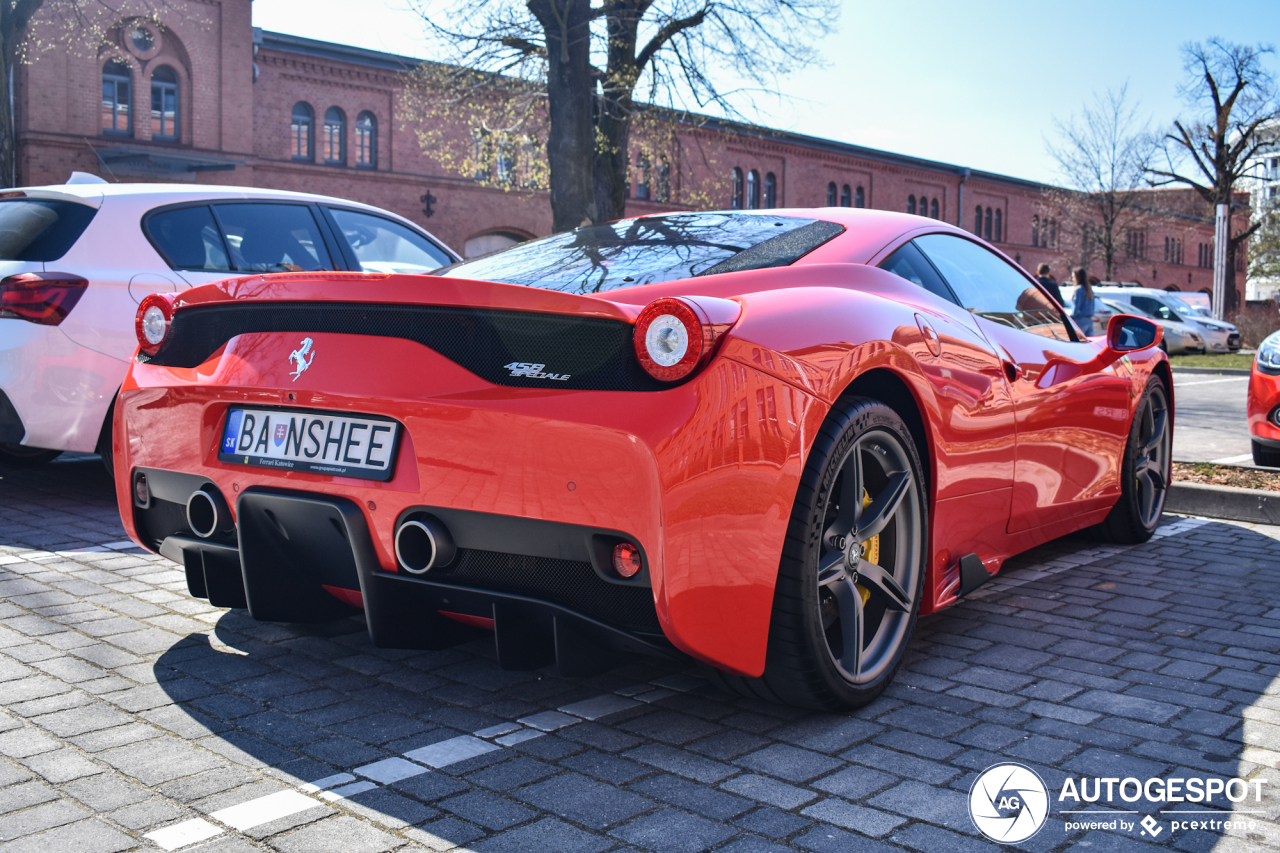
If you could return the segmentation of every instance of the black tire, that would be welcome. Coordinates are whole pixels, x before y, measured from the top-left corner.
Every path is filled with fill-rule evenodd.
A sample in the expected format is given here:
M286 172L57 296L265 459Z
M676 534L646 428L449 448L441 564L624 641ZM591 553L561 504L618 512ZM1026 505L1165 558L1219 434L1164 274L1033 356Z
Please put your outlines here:
M1157 527L1167 494L1171 476L1172 412L1164 379L1152 374L1138 404L1124 452L1121 471L1121 496L1106 518L1091 530L1101 539L1120 544L1138 544L1148 541Z
M1254 464L1258 466L1267 467L1280 468L1280 448L1275 448L1266 446L1255 440L1251 440L1251 447Z
M115 475L114 466L113 441L113 420L112 413L114 405L109 409L96 446L95 451L100 457L108 476L114 480Z
M9 443L0 443L0 464L11 468L34 467L46 464L61 455L62 451L56 450L50 450Z
M815 441L798 488L783 549L771 620L765 671L758 679L713 672L719 684L749 697L817 709L844 710L871 703L888 686L902 662L918 614L926 566L927 503L918 453L903 420L888 406L868 398L846 398L833 407ZM846 624L859 627L860 640L845 642Z

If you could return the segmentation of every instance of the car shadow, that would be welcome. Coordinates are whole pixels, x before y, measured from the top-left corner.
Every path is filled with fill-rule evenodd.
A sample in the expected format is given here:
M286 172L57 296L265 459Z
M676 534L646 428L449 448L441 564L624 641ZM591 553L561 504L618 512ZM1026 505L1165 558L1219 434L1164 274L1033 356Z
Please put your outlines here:
M976 775L998 763L1016 762L1035 770L1048 786L1051 807L1043 830L1017 847L1034 851L1068 849L1147 850L1164 845L1187 851L1280 846L1280 805L1269 784L1260 803L1168 804L1120 799L1080 805L1058 796L1068 778L1265 779L1280 759L1280 617L1280 538L1239 525L1167 517L1159 537L1135 549L1104 546L1079 535L1056 540L1010 561L1001 575L969 599L920 621L899 677L875 703L852 713L811 712L722 694L689 665L636 657L592 679L561 678L551 669L512 673L499 668L491 641L481 639L434 652L373 649L359 617L317 625L258 623L242 611L204 612L212 623L153 653L151 672L163 695L143 717L237 764L296 787L350 773L328 788L360 779L360 768L463 736L485 742L485 751L400 779L336 789L334 804L394 831L413 826L444 844L470 845L506 832L513 849L527 849L551 815L569 820L596 847L623 842L650 849L711 849L744 832L796 849L858 849L857 833L915 849L979 849L967 800ZM47 465L40 472L0 470L0 547L53 550L122 537L108 481L96 460ZM648 819L661 824L693 811L721 828L697 838L630 829ZM603 697L619 710L594 719L548 713ZM1198 829L1171 828L1174 819L1220 822ZM1243 826L1224 830L1220 820L1234 816ZM1104 828L1068 828L1088 821Z

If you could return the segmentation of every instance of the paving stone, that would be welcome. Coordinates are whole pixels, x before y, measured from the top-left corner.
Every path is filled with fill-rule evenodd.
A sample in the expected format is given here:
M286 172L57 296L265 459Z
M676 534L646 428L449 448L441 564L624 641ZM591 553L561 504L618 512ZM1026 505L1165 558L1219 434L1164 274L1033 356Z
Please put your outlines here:
M881 837L907 822L907 818L833 798L820 801L802 809L801 814L827 823L854 830L863 835Z
M514 794L524 802L576 823L600 830L653 808L652 802L640 796L577 774L566 774L521 789Z
M782 809L793 809L816 798L815 794L800 788L766 777L753 774L743 774L723 783L721 788Z
M553 818L545 818L534 823L496 835L478 844L469 846L478 853L598 853L613 845L613 841L608 841Z
M672 809L664 809L653 814L642 817L612 831L613 836L643 849L676 853L693 853L707 849L733 836L734 830L701 817Z
M335 816L292 831L271 841L272 846L283 853L383 853L402 844L399 838L349 816Z
M755 802L677 777L665 774L648 778L631 786L631 790L674 806L692 811L714 820L723 821L736 817L756 807Z
M743 767L793 782L804 782L831 771L840 766L841 762L833 758L811 751L784 744L776 744L736 759L735 763Z
M480 825L492 830L501 830L530 819L537 813L533 811L503 798L484 792L475 791L438 802L439 807L447 810L466 820Z

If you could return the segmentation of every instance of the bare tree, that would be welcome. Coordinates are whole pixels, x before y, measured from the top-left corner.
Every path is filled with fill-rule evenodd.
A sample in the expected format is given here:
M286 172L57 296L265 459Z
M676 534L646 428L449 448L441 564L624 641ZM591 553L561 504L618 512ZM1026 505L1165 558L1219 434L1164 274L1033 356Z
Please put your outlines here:
M1218 39L1184 46L1185 68L1189 78L1180 89L1196 116L1175 121L1163 139L1163 167L1149 170L1152 185L1183 184L1195 190L1213 209L1220 204L1227 205L1226 303L1223 316L1238 309L1235 279L1236 259L1238 248L1261 226L1261 219L1233 233L1232 223L1236 186L1247 174L1255 157L1275 143L1263 130L1280 115L1280 97L1274 76L1263 66L1262 57L1273 52L1270 47L1238 45Z
M1123 254L1139 260L1146 240L1142 233L1150 214L1142 195L1155 145L1145 120L1140 117L1137 105L1128 98L1127 85L1097 96L1076 115L1065 121L1054 120L1058 141L1047 145L1070 191L1057 194L1047 200L1069 235L1079 242L1082 267L1095 259L1102 261L1107 281L1114 279Z
M441 11L427 0L412 0L434 39L444 47L446 64L500 76L504 86L517 79L544 95L545 103L527 102L528 115L542 110L547 122L545 144L554 228L560 232L586 222L604 222L622 216L630 174L633 125L642 113L658 111L670 120L693 110L715 109L737 118L737 101L758 92L776 90L777 77L814 61L813 41L829 29L836 15L835 0L597 0L458 0ZM474 78L465 88L475 93Z

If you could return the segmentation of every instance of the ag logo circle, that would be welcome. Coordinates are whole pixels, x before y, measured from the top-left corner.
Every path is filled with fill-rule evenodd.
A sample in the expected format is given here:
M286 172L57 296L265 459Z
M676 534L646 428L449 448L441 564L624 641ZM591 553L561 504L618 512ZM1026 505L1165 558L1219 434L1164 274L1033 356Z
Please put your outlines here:
M1049 809L1049 798L1047 788L1043 781L1034 771L1020 764L1006 763L993 766L979 775L973 783L969 798L969 812L974 823L985 836L998 843L1018 843L1035 835L1044 825Z

